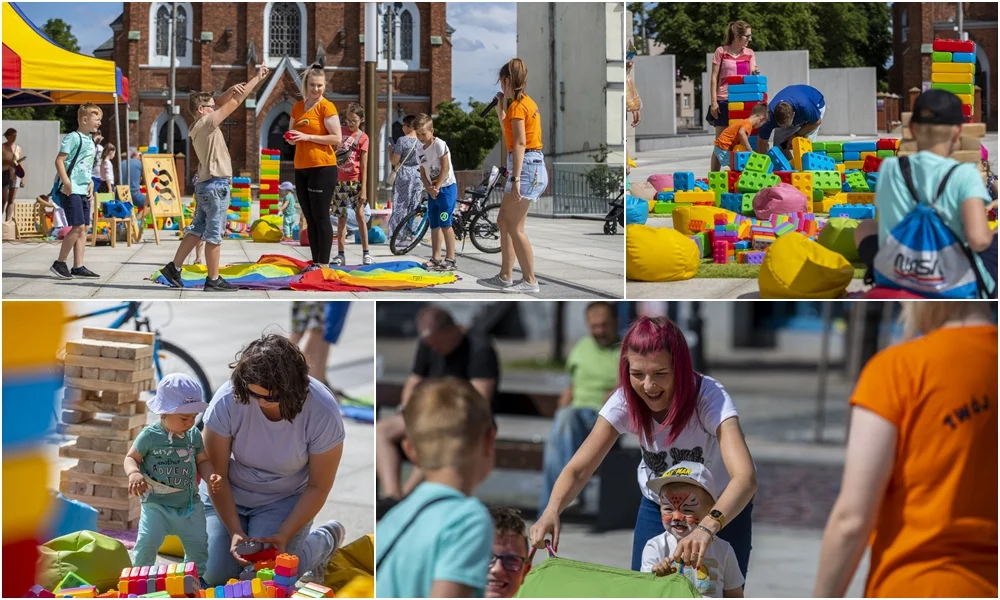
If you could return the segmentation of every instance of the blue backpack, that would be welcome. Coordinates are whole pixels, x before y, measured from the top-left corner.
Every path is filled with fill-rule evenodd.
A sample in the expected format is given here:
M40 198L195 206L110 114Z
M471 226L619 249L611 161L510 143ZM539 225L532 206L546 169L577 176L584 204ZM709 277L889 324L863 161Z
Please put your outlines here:
M959 165L953 166L944 176L932 201L925 203L921 201L913 182L912 170L907 156L899 159L900 171L909 192L917 206L893 228L879 249L874 262L875 284L882 287L905 290L930 298L955 299L984 298L989 296L989 291L977 268L973 253L944 222L937 211L936 203L943 193L950 178Z

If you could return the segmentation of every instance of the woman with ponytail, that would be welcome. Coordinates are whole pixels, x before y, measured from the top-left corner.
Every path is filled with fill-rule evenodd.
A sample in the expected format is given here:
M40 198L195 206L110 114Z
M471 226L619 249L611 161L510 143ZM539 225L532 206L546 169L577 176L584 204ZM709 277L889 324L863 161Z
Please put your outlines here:
M729 124L728 91L727 76L750 75L759 73L754 52L748 46L752 38L751 26L746 21L738 20L728 23L724 44L716 48L712 61L712 69L710 79L710 97L711 103L707 113L706 121L715 126L715 136L717 139Z
M527 68L521 59L515 57L500 69L498 78L503 90L497 94L496 112L503 125L503 132L507 150L507 182L498 218L501 241L501 272L492 278L478 281L482 285L511 293L538 293L539 289L534 270L533 251L524 228L528 210L532 202L537 201L548 185L548 177L542 149L541 118L537 105L526 93ZM513 265L515 257L523 276L519 282L513 282Z
M733 546L741 572L745 578L751 547L751 521L752 499L757 489L756 470L742 431L733 401L718 381L694 371L688 346L680 328L668 319L641 317L630 327L623 340L619 371L619 387L605 403L589 436L557 479L547 506L529 532L534 547L544 547L546 535L551 535L553 546L558 549L561 513L581 491L621 435L629 432L638 436L643 457L638 467L638 484L643 494L635 525L631 565L633 570L640 571L642 553L647 541L665 531L661 520L658 496L646 486L648 481L661 475L679 461L701 462L711 473L721 492L709 515L698 524L695 530L677 544L673 559L698 568L716 534Z

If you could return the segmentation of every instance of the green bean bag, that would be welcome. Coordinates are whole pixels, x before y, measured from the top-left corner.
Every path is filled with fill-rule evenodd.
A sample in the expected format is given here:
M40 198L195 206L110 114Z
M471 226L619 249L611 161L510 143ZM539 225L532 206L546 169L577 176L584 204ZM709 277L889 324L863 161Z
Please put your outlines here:
M522 598L700 598L699 594L691 582L683 575L675 574L664 577L622 569L554 557L533 566L515 597Z

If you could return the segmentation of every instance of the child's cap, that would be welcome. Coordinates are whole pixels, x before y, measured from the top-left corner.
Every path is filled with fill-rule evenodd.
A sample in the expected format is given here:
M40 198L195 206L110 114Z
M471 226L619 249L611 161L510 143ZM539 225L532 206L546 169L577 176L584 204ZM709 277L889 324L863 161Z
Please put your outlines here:
M171 414L196 414L204 411L210 406L202 400L203 391L198 382L188 375L175 373L168 375L159 381L157 386L156 395L147 402L148 411L158 415Z
M911 122L935 125L961 125L966 121L962 109L962 101L954 94L945 90L933 89L921 93L914 102L912 110Z
M716 485L710 471L703 464L690 461L683 461L677 463L657 477L648 481L646 486L658 496L661 488L668 483L684 483L696 485L707 491L713 500L717 500Z
M288 191L292 191L294 190L294 186L291 182L287 181L283 181L279 186L279 189L282 190Z

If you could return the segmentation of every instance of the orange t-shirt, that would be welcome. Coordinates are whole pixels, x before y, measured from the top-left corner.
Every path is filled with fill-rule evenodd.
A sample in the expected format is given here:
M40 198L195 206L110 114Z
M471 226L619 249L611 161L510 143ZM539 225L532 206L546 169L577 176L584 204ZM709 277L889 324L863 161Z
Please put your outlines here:
M515 119L524 120L526 145L525 150L540 150L542 146L541 125L540 112L535 102L524 93L520 101L515 100L508 106L503 123L505 141L508 152L513 152L514 140L511 121Z
M335 105L327 99L323 98L308 111L304 111L304 101L297 102L293 107L291 115L291 128L302 133L314 135L326 135L330 133L326 128L324 122L329 117L338 115ZM312 142L300 141L295 146L294 168L299 169L337 165L335 147L328 144L319 144Z
M998 483L998 414L998 328L987 326L942 328L918 339L889 348L873 357L863 370L850 402L873 412L894 424L899 432L894 468L880 509L871 541L871 561L865 597L998 597L998 521L995 491Z
M749 119L737 121L733 124L726 127L720 135L715 141L715 145L720 148L731 151L741 140L739 136L739 131L744 130L749 138L752 129Z

